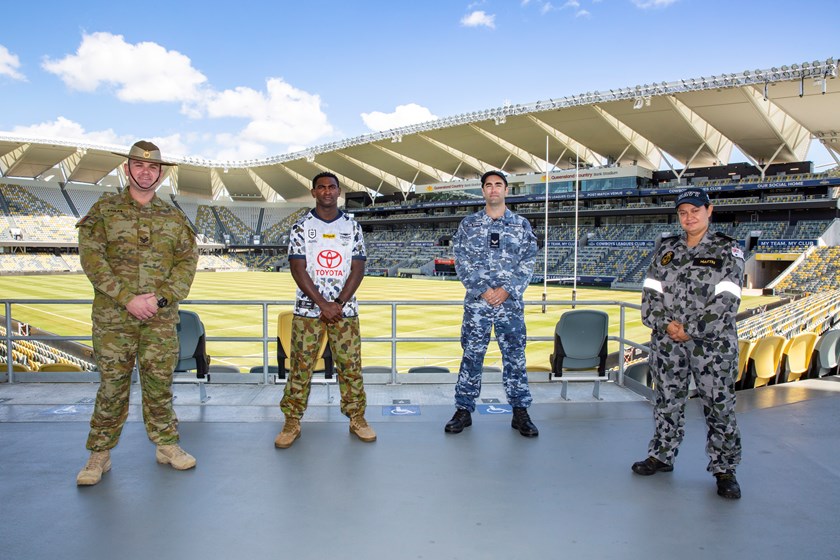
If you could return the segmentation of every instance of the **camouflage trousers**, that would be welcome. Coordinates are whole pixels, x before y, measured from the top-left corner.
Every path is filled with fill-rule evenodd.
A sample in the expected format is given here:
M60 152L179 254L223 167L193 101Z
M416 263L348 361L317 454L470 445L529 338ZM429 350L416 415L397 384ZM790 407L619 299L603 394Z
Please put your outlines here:
M655 433L649 445L649 455L669 465L673 464L684 436L685 408L689 393L690 377L694 378L699 398L702 402L707 428L706 452L710 459L707 468L710 473L719 473L734 469L741 461L741 439L734 412L736 400L734 385L737 373L738 351L736 341L690 341L683 343L674 342L669 337L655 334L651 341L650 369L655 386L654 418Z
M285 416L299 418L303 416L309 400L312 373L316 364L324 330L326 332L334 362L341 396L340 409L343 414L349 417L364 413L366 408L366 398L361 371L361 346L359 320L357 316L343 318L333 324L328 324L318 319L294 315L292 322L290 369L280 407Z
M458 378L455 389L455 403L457 408L474 412L476 399L480 395L483 366L492 328L495 333L502 356L503 370L503 384L509 404L514 407L529 407L532 401L525 366L526 329L524 319L524 311L521 302L510 298L501 305L494 307L482 300L465 304L461 332L461 345L463 352Z
M172 406L172 377L179 350L175 324L168 321L143 323L134 319L128 322L103 325L93 324L93 346L101 379L94 410L90 423L91 428L87 442L87 448L92 451L103 451L116 446L128 414L132 370L136 360L139 367L139 376L142 393L142 411L147 434L152 442L163 445L179 442L177 427L178 422Z

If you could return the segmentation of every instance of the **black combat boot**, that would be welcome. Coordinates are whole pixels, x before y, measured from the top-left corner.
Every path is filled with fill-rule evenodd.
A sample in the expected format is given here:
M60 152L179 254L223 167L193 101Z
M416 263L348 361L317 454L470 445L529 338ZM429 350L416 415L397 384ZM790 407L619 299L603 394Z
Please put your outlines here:
M471 413L467 410L458 408L450 421L445 425L445 432L450 433L460 433L465 427L469 427L472 423L471 418Z
M527 437L535 437L539 435L539 432L537 428L531 420L526 407L513 407L513 418L511 423L511 427L518 430L521 435Z
M647 457L645 460L637 462L632 465L632 469L634 473L644 476L649 476L659 472L669 472L673 471L673 466L665 463L653 457Z
M726 472L724 473L716 473L715 475L717 486L717 494L723 498L732 499L741 499L741 491L734 472Z

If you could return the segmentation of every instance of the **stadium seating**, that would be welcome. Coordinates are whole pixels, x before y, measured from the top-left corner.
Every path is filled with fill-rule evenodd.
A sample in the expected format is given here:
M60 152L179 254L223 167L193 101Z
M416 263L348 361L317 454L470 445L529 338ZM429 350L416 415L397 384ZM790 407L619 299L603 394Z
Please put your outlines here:
M835 329L827 332L822 335L816 345L815 350L818 359L815 362L815 377L819 377L836 374L838 371L838 365L840 362L840 329Z
M797 381L810 370L812 357L818 336L812 332L803 332L796 335L788 341L784 350L786 375L783 379L787 382Z
M608 379L606 375L607 342L609 327L609 317L606 312L592 309L576 309L564 312L555 327L554 352L550 355L551 371L550 379L560 379L563 384L561 391L561 397L566 400L568 383L571 377L564 370L596 370L598 375L572 376L571 381L594 381L593 396L599 398L600 381Z
M763 338L758 341L750 356L750 360L753 365L753 387L758 388L775 382L778 373L782 355L783 348L786 342L785 337L774 335L770 335Z

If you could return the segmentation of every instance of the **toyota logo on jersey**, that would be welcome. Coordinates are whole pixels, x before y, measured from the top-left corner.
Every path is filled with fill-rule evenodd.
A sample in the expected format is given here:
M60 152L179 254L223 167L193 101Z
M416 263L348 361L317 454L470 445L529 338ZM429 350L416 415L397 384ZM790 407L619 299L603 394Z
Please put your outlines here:
M343 259L340 253L334 250L326 249L319 252L317 256L317 262L320 267L324 268L316 271L316 274L323 276L343 276L343 270L336 270L342 265Z

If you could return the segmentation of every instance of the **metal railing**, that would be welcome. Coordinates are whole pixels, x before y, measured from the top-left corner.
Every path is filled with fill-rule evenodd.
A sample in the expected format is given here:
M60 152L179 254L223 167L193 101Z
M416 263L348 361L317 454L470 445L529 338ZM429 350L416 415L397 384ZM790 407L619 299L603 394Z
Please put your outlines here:
M390 384L400 384L397 369L397 347L399 343L426 342L460 342L460 337L417 337L399 336L397 313L398 308L412 306L417 307L464 306L462 301L402 300L398 301L359 301L360 307L381 306L390 308L390 336L362 337L362 342L390 343ZM276 335L269 335L269 325L274 323L275 316L269 321L269 307L294 306L294 301L288 300L184 300L180 306L258 306L261 311L262 336L213 336L208 332L205 337L208 342L262 343L262 384L269 384L269 345L275 342ZM48 335L24 336L13 333L12 325L14 305L92 305L92 299L0 299L5 313L5 334L1 338L7 350L5 372L10 383L16 382L11 358L13 342L24 340L39 341L91 341L91 335ZM596 306L619 307L619 336L609 336L608 340L618 342L619 370L617 381L623 385L624 362L623 357L627 346L647 351L647 346L627 339L625 331L627 309L641 310L640 305L620 301L604 300L580 301L559 300L555 301L524 301L525 306L556 307ZM554 340L553 331L551 336L527 336L527 342L545 342ZM74 375L60 380L73 382Z

